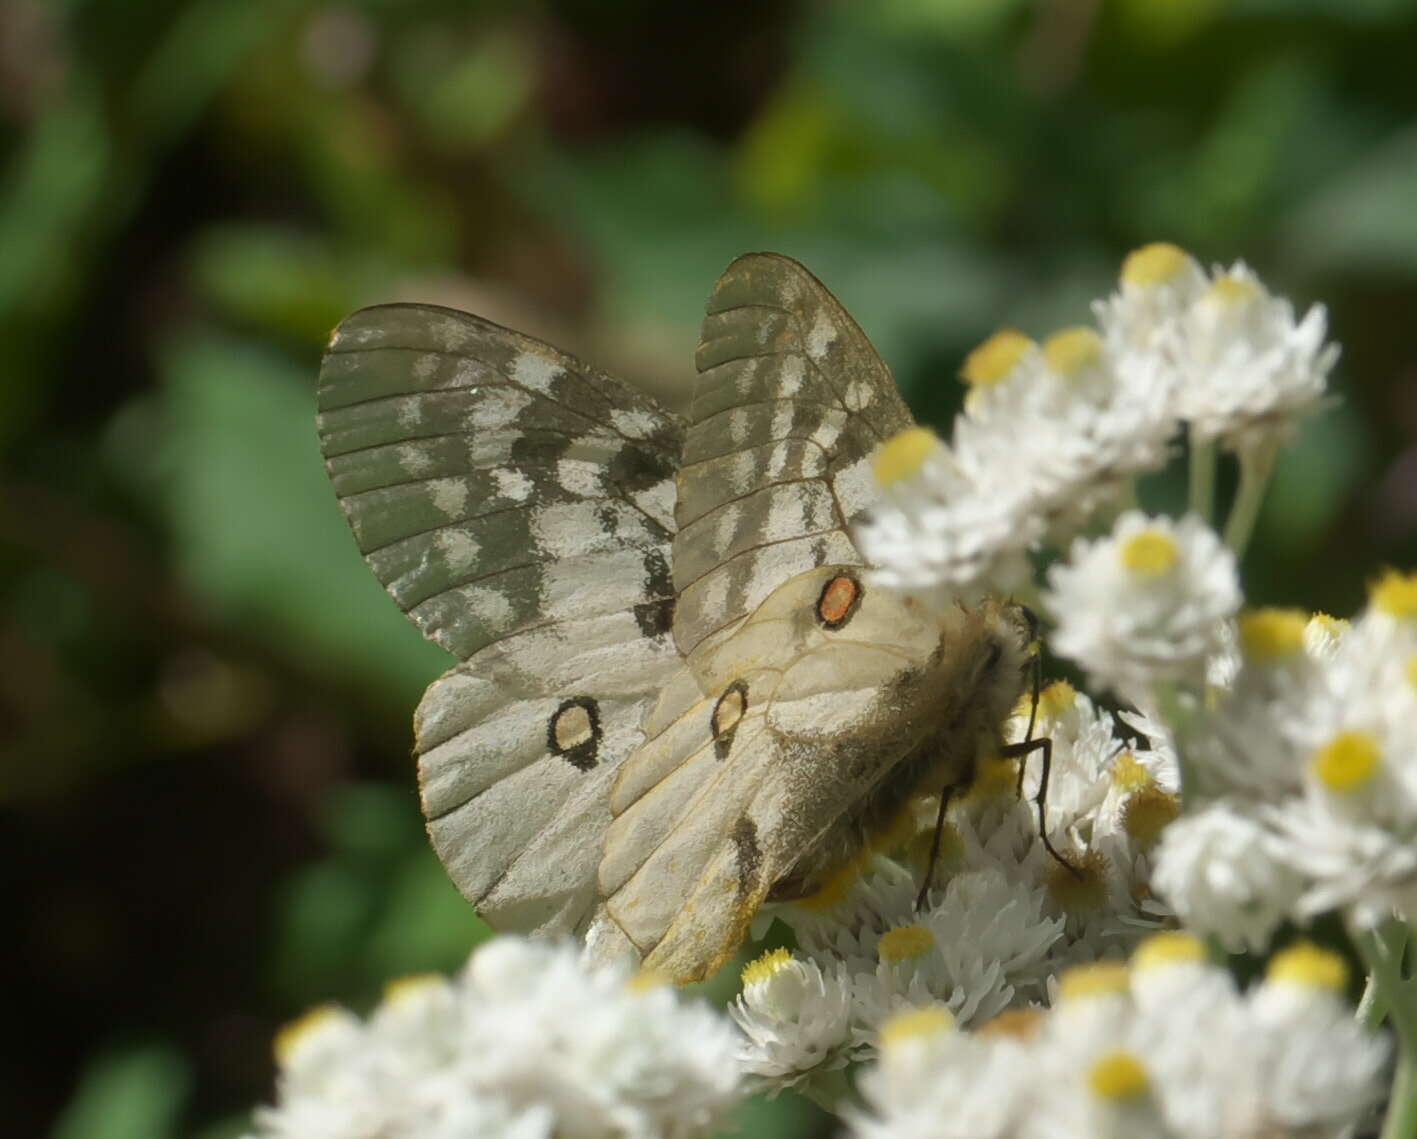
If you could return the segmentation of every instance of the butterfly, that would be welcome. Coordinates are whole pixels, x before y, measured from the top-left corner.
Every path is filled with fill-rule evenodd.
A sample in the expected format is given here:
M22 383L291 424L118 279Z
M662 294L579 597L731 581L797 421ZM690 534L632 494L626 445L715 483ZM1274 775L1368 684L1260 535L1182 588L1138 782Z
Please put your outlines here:
M756 252L733 261L713 289L702 330L691 408L681 419L623 382L549 345L466 313L417 303L374 306L351 315L333 332L320 374L317 429L329 476L366 561L407 617L460 661L429 687L414 716L420 796L432 843L456 885L493 927L547 935L582 934L598 957L628 954L679 983L709 976L733 954L762 903L807 897L903 813L920 791L967 786L979 756L1002 751L1001 726L1025 687L1034 632L1022 607L993 601L939 613L871 582L850 523L876 500L872 453L913 421L886 367L859 327L818 279L789 257Z

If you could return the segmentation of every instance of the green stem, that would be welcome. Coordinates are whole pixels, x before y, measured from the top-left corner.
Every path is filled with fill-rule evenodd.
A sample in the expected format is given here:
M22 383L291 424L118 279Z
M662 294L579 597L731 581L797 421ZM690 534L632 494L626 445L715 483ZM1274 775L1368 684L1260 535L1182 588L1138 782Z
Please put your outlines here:
M1417 1135L1417 1053L1404 1042L1400 1047L1395 1077L1388 1111L1379 1139L1414 1139Z
M1417 1139L1417 978L1404 976L1403 961L1412 930L1404 923L1393 920L1374 930L1367 930L1352 934L1353 943L1370 971L1369 986L1377 991L1369 1011L1376 1011L1377 1005L1386 1005L1388 1016L1398 1038L1398 1058L1395 1079L1380 1139Z
M1240 471L1240 484L1225 529L1225 540L1237 557L1241 559L1253 531L1278 449L1278 440L1265 440L1242 449L1239 455Z
M1375 1030L1381 1027L1389 1012L1389 1000L1374 976L1369 975L1355 1017L1364 1027Z
M1199 517L1208 524L1212 523L1214 506L1214 489L1217 460L1216 448L1213 443L1196 441L1193 429L1190 439L1189 474L1189 511Z

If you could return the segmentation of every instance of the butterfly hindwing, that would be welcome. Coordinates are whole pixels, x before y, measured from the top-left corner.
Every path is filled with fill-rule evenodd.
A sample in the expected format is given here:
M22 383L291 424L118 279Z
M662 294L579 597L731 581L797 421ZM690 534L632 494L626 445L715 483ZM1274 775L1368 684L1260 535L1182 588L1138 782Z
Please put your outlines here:
M683 428L643 395L554 348L472 316L430 306L392 305L357 312L335 331L321 373L319 430L330 476L362 550L379 580L426 635L464 660L428 689L415 720L421 791L433 843L462 891L493 924L520 929L570 930L584 925L596 901L595 871L609 814L608 791L616 766L640 742L640 723L678 657L670 633L674 596L670 578L673 492Z

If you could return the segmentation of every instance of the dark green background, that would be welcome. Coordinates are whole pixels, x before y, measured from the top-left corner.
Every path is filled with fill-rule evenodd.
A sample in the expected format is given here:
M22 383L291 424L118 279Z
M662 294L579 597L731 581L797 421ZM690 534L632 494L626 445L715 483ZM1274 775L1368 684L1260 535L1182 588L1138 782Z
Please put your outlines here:
M1181 242L1206 261L1244 257L1300 304L1325 300L1344 350L1335 385L1342 401L1282 462L1247 570L1252 599L1350 612L1381 564L1413 565L1417 544L1417 9L1403 0L954 0L476 3L388 0L11 0L0 9L0 413L0 799L9 1025L0 1104L5 1134L107 1139L233 1135L248 1105L269 1095L271 1031L312 1002L338 997L365 1008L386 977L457 965L481 930L424 846L408 759L410 709L444 660L405 624L361 565L319 468L312 391L324 336L353 307L394 298L452 303L544 336L675 399L689 378L698 317L711 281L738 252L771 247L807 262L871 334L924 418L943 425L959 399L954 373L967 347L1004 322L1038 335L1085 318L1127 249L1156 238ZM749 1135L810 1130L816 1121L789 1097L749 1119Z

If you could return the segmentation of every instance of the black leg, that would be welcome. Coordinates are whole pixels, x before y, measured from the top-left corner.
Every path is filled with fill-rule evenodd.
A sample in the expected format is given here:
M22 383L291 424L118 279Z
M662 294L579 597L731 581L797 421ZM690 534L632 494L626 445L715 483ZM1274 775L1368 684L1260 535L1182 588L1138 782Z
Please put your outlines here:
M1029 720L1023 743L1032 742L1041 695L1041 655L1035 654L1033 658L1033 663L1031 687L1031 706ZM1017 781L1016 794L1022 797L1025 766L1021 762Z
M1035 799L1038 811L1038 822L1039 836L1046 850L1058 863L1066 868L1077 878L1082 878L1081 872L1058 853L1049 840L1046 829L1046 794L1051 774L1052 752L1052 740L1048 736L1004 745L1000 750L1000 757L1008 759L1015 758L1024 759L1034 751L1042 751L1042 767L1039 789Z
M933 872L939 853L948 804L957 786L952 784L944 787L941 792L940 803L927 862L921 887L915 903L915 909L917 913L924 909L932 883Z

